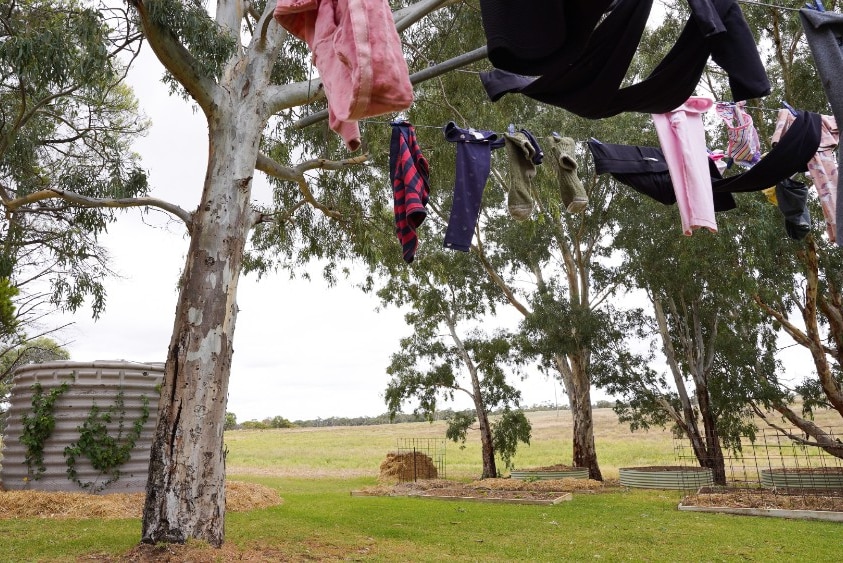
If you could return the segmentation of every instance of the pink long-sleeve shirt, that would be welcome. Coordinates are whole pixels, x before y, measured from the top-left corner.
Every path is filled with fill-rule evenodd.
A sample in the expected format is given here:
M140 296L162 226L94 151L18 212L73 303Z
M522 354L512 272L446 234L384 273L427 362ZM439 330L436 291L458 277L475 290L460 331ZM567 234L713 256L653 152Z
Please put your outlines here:
M323 85L328 103L330 127L342 137L350 150L357 150L360 145L359 119L407 109L413 102L413 91L407 66L389 5L386 0L277 0L274 16L275 20L292 34L306 42L310 48Z

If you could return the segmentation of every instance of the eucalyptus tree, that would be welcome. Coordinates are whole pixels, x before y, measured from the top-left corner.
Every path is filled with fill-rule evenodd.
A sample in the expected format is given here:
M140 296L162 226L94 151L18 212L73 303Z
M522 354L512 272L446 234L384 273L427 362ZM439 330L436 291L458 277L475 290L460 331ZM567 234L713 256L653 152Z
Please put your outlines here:
M476 422L481 444L482 478L498 477L496 455L510 468L519 442L529 444L531 425L519 407L521 394L509 381L519 373L513 359L513 338L503 329L494 330L481 328L495 313L495 303L487 297L496 293L484 287L490 283L471 256L442 249L427 252L424 259L409 269L396 273L378 293L383 302L410 308L405 317L412 335L401 339L399 350L393 354L387 372L391 377L384 395L390 416L394 417L407 401L416 404L415 410L432 422L440 399L452 400L459 395L470 399L474 411L458 412L449 418L446 436L454 441L465 444L469 430Z
M771 238L783 234L777 210L765 201L758 201L756 193L741 198L740 208L718 215L717 234L701 230L689 237L682 236L676 210L642 200L615 240L623 252L631 285L644 291L651 306L649 325L658 342L661 359L660 367L621 372L601 382L611 392L623 398L616 408L622 421L630 422L633 429L670 424L690 443L691 450L701 466L711 468L716 483L726 484L724 448L739 449L742 437L754 435L751 401L769 397L760 395L756 379L773 377L779 366L775 359L776 333L760 312L747 298L757 287L755 279L739 266L741 256L750 256L764 249Z
M324 106L324 93L307 60L311 57L304 43L287 34L273 19L274 3L239 0L218 0L211 15L204 4L185 0L129 0L128 4L138 28L161 64L173 92L190 101L206 117L209 136L207 174L193 211L143 194L141 182L92 183L70 174L71 182L60 188L41 188L11 199L5 206L19 212L41 206L76 209L82 217L101 217L108 208L135 206L162 209L183 222L190 241L179 285L179 294L158 411L158 424L153 441L142 527L142 542L182 542L195 537L218 547L224 540L225 487L223 431L237 310L236 296L239 277L244 270L261 270L279 265L294 267L314 257L334 260L353 254L371 256L370 239L359 235L368 219L371 192L361 190L348 169L367 160L368 154L348 155L324 129L298 134L289 127L303 115ZM418 0L395 12L396 29L403 31L448 0ZM274 179L273 199L266 202L252 202L253 177L258 170ZM369 185L373 175L362 170L357 177ZM247 253L247 237L255 229L253 242ZM81 65L80 69L92 80L91 70ZM105 166L106 173L119 172ZM335 275L330 266L325 275Z
M811 197L813 204L814 230L804 241L790 241L781 237L769 241L763 252L742 257L742 265L758 279L757 288L749 296L767 317L769 323L808 352L813 362L813 373L788 374L780 372L771 377L759 378L758 388L771 391L752 403L758 415L770 426L800 444L821 448L838 457L843 457L840 439L812 422L812 412L818 408L834 409L843 417L843 325L843 293L842 288L843 254L840 248L828 240L816 200ZM785 101L798 108L825 114L831 113L799 20L794 12L767 6L755 6L747 12L747 20L769 40L767 68L775 86L768 107L777 108ZM772 118L761 114L755 120L771 132ZM839 3L833 0L825 3L827 10L839 9ZM798 394L802 399L801 411L791 402ZM782 424L770 414L771 410L788 423ZM809 186L813 179L801 178Z
M138 164L138 156L131 151L131 141L143 133L147 125L130 90L122 83L127 65L140 46L140 36L132 33L127 11L121 8L109 9L102 4L69 0L9 0L0 5L0 201L4 211L0 221L0 389L9 383L12 367L36 357L64 358L67 354L42 337L62 327L43 328L44 317L56 308L75 311L89 298L95 318L105 305L104 278L110 274L107 254L96 239L116 217L113 210L89 205L103 198L122 198L145 194L147 189L146 176Z

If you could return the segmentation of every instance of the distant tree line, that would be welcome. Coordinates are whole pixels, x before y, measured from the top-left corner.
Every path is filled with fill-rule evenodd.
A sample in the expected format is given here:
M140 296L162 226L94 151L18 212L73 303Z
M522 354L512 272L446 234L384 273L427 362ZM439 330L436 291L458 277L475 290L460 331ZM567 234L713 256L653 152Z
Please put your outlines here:
M429 420L425 415L412 413L399 413L390 420L390 415L386 413L373 417L366 416L356 417L333 417L291 421L281 416L269 417L260 420L254 419L240 423L237 422L235 413L227 412L225 422L225 430L313 427L362 426L401 423L424 422ZM557 410L571 410L567 404L555 406L550 403L542 403L523 408L524 412L537 412ZM462 412L450 409L435 412L434 421L451 420ZM617 407L616 401L600 400L591 405L596 409ZM501 414L495 412L491 414Z

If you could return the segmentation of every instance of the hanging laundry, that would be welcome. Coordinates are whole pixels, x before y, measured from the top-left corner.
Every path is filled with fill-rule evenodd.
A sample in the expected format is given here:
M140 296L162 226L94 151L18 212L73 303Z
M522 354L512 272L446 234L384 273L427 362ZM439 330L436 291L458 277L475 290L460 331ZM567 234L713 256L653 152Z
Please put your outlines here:
M776 194L776 185L762 190L762 192L770 204L778 206L778 202Z
M807 171L809 162L818 149L821 136L821 117L813 112L797 111L796 119L777 144L752 168L740 174L722 178L715 164L709 158L709 171L711 175L715 212L736 208L731 193L759 191L775 185L796 173ZM588 144L594 158L596 174L611 173L617 180L666 205L677 203L664 155L659 148L608 144L592 139Z
M693 94L710 55L728 75L733 98L738 101L766 96L770 91L770 84L759 55L755 41L736 0L695 0L692 4L692 14L674 46L649 76L637 84L620 88L637 49L650 13L653 0L619 0L591 34L580 56L571 61L565 61L536 79L497 69L479 74L490 100L495 101L508 92L519 92L540 101L561 107L582 117L593 119L609 117L625 112L665 113L679 106Z
M751 116L745 110L746 101L734 103L717 103L715 107L716 113L724 122L727 128L728 145L725 156L732 159L734 163L749 168L758 162L761 158L761 149L759 137Z
M714 162L717 167L718 171L722 174L729 167L725 159L726 155L721 149L717 149L715 150L708 150L708 156L710 160Z
M329 114L329 126L341 136L350 150L357 150L361 144L358 120L364 118L407 109L413 102L413 89L388 0L277 0L273 18L292 34L308 44L325 91Z
M799 11L801 23L826 95L837 123L843 122L843 49L841 49L841 38L843 38L843 13L827 12L803 8ZM835 207L835 221L836 228L835 239L839 247L843 245L843 206L838 198ZM838 151L838 168L843 165L843 151ZM839 193L842 178L838 178L837 188Z
M531 183L536 174L536 166L534 161L536 150L529 137L522 132L507 133L503 134L509 167L509 184L507 204L511 217L517 220L527 220L533 212L534 206Z
M734 193L741 192L759 191L774 185L798 172L805 172L808 168L808 163L817 151L821 137L821 115L811 112L797 111L796 119L777 144L753 167L742 173L725 178L712 180L712 186L715 193L728 192Z
M792 240L802 240L811 232L811 219L807 204L808 188L804 183L788 178L778 183L775 187L775 196L778 207L784 217L785 231Z
M818 194L826 224L826 230L831 242L837 241L836 212L838 196L839 174L838 163L834 152L838 145L839 135L836 119L831 116L822 115L821 120L821 138L818 150L808 164L808 170L815 188ZM782 135L786 133L796 119L788 109L781 109L778 114L774 133L771 140L774 146L778 143Z
M584 211L588 203L588 196L578 175L578 165L575 159L575 140L569 137L563 137L555 134L546 138L546 144L550 147L549 151L552 159L552 163L556 171L557 175L562 203L568 212L577 213Z
M713 232L717 231L710 173L702 115L713 107L714 100L703 97L691 97L683 104L671 112L652 115L658 137L667 162L679 210L683 235L691 235L695 229L706 228Z
M491 170L491 151L504 146L504 139L494 132L460 128L453 122L448 122L443 130L446 140L457 144L454 196L444 241L444 247L465 252L469 251L481 205L483 192Z
M664 154L660 148L604 143L592 138L587 142L595 164L595 173L599 175L609 173L618 181L632 188L643 195L665 205L674 205L677 200ZM736 208L736 203L731 193L714 193L713 198L715 212L727 211ZM709 159L708 165L711 178L721 178L715 162Z
M557 0L534 0L527 5L509 0L480 0L482 23L487 40L488 58L496 68L517 73L539 75L572 61L581 54L591 33L606 11L610 9L613 0L581 0L561 2Z
M429 163L423 155L418 144L414 127L407 121L391 122L392 130L389 158L389 172L393 190L396 234L402 246L402 254L405 261L410 264L414 259L418 244L416 230L426 218L426 207L429 197Z

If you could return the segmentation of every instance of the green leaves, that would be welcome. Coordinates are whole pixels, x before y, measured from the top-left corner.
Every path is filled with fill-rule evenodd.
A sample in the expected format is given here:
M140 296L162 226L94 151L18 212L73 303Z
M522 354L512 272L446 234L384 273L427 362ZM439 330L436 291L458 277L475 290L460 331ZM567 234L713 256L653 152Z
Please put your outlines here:
M81 487L99 493L120 477L120 467L130 459L132 451L150 415L149 402L146 396L141 396L142 405L140 417L131 423L131 427L127 431L125 416L124 392L121 388L117 393L114 404L103 410L95 403L91 406L88 416L79 429L79 439L66 447L63 453L66 459L68 478ZM76 462L82 456L88 459L92 467L106 479L86 482L79 480ZM116 435L112 435L109 427L113 422L117 424Z
M24 461L27 466L29 477L36 480L47 470L44 464L44 446L46 441L52 433L56 424L54 413L55 403L69 388L69 383L66 381L51 389L45 394L44 390L40 383L36 382L32 387L33 394L31 399L32 413L25 413L22 418L22 431L20 440L26 449Z
M149 191L146 174L139 166L139 156L131 151L131 142L148 127L131 90L120 82L125 69L120 57L139 47L125 19L121 22L118 12L73 0L20 0L9 5L0 32L0 191L6 211L0 224L0 238L4 246L4 263L13 265L8 275L13 285L35 279L47 279L54 292L29 309L36 318L39 308L49 304L74 311L91 295L95 318L104 306L103 276L108 275L107 255L96 240L114 218L114 211L73 204L59 198L57 192L71 192L74 197L101 199L143 196ZM29 293L26 287L20 285L22 299Z

